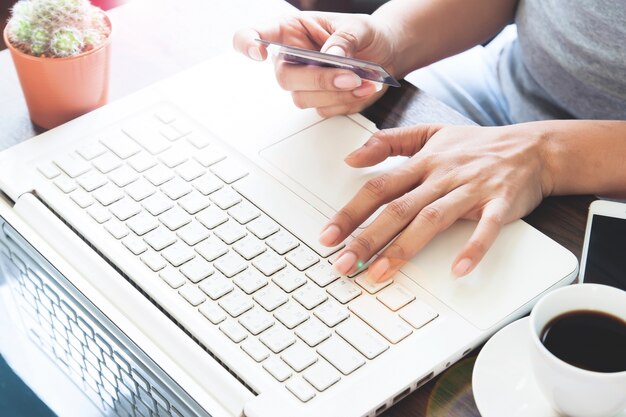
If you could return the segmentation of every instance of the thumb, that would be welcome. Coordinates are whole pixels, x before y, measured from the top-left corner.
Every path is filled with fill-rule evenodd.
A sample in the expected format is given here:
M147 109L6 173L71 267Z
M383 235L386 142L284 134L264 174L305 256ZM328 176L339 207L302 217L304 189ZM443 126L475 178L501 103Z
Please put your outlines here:
M345 158L345 162L349 165L356 168L376 165L391 156L412 156L417 153L434 134L444 127L443 125L419 124L410 127L387 129L376 132L362 147L357 149L351 153Z
M356 20L351 20L341 24L336 27L332 34L325 42L321 49L321 52L347 57L354 57L363 45L368 45L373 37L373 29L363 22Z

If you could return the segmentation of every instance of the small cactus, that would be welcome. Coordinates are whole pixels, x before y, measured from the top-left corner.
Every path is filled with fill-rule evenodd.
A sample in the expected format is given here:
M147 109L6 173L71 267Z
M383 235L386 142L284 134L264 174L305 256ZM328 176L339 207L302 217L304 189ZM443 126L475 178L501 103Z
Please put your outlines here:
M7 26L8 38L12 45L23 52L38 57L66 57L78 55L98 47L111 33L102 10L94 6L87 0L20 0L12 7L12 14Z

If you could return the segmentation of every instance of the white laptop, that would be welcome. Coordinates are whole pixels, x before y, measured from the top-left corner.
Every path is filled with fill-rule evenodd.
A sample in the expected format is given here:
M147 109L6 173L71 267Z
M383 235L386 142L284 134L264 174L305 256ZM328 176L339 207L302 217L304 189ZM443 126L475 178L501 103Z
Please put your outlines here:
M451 263L475 225L461 220L430 243L390 281L372 286L361 277L336 277L331 266L333 254L342 247L326 248L317 243L322 225L370 178L403 162L397 157L372 168L351 169L342 162L345 155L363 143L377 127L360 115L322 119L314 112L297 109L275 83L271 65L254 63L232 53L212 60L14 147L0 154L0 186L5 200L0 207L3 227L0 249L9 274L11 310L34 346L4 355L17 364L27 352L41 351L56 362L55 379L73 381L66 394L83 393L97 415L323 416L373 416L381 413L481 344L499 328L528 312L541 295L576 278L578 266L574 255L520 220L506 226L480 265L466 278L456 279L450 273ZM83 402L50 398L61 414ZM39 368L33 379L47 377Z

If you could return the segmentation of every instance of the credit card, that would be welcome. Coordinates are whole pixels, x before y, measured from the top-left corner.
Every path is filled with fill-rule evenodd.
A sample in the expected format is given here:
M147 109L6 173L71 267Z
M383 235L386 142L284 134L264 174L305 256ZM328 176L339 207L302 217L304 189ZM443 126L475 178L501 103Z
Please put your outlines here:
M290 63L342 69L347 69L357 74L360 78L376 82L387 84L394 87L400 87L399 82L393 77L380 65L373 62L352 58L338 56L317 51L304 49L264 40L257 39L255 40L265 45L270 53L278 58Z

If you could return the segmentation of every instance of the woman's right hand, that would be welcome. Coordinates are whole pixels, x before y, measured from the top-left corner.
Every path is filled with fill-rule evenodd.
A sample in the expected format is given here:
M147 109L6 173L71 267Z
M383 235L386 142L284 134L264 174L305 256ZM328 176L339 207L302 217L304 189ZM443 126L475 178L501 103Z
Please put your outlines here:
M242 29L234 34L233 42L235 49L252 59L260 61L265 60L268 55L266 47L255 40L260 39L277 42L301 48L372 61L378 63L394 76L396 71L393 36L388 25L372 16L366 15L314 12L300 12L267 26ZM280 86L284 89L291 92L294 103L301 108L315 108L322 117L329 117L340 114L349 114L361 111L383 95L386 87L382 88L380 84L362 79L349 70L292 64L279 60L275 64L276 77Z

